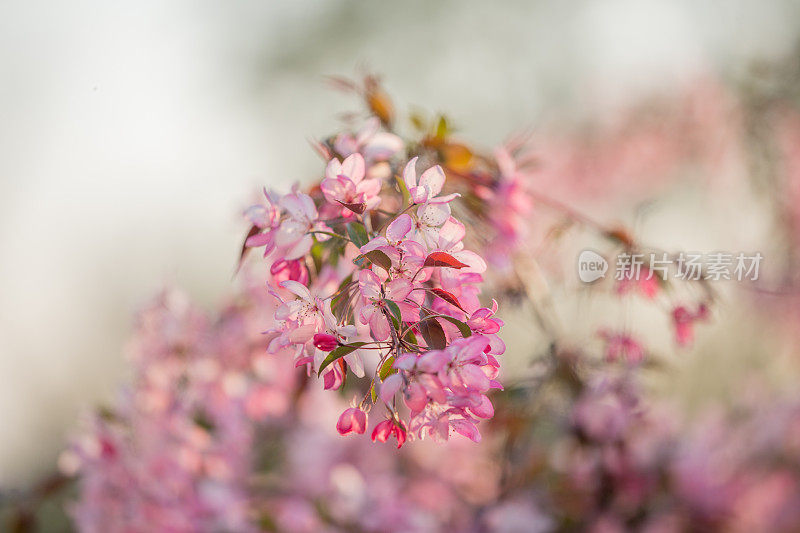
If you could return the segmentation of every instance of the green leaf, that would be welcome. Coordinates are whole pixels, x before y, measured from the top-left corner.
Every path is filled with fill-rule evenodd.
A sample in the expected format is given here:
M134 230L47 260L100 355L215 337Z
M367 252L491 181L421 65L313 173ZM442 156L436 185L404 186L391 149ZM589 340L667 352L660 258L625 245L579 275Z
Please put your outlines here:
M384 300L386 306L389 310L397 322L395 326L398 331L402 322L402 317L400 309L396 302L389 300Z
M464 322L453 317L447 316L442 316L438 318L442 318L452 323L457 326L462 336L466 338L471 336L472 332L469 326Z
M347 232L350 239L359 249L366 244L369 240L365 227L361 223L357 222L351 222L347 224Z
M392 265L392 261L383 251L379 250L371 250L358 257L364 257L373 263L381 267L388 273Z
M393 355L389 356L381 367L379 373L379 375L382 381L386 379L388 376L397 372L397 370L393 368L393 365L395 358Z
M402 195L402 205L405 206L410 205L410 201L411 197L407 185L404 180L401 176L397 175L395 178L398 184L398 186Z
M316 272L320 272L322 265L322 260L324 245L319 242L315 242L312 246L310 252L314 265Z
M368 342L356 342L349 344L340 346L331 351L323 361L318 370L318 377L325 368L338 359L347 355L364 345Z

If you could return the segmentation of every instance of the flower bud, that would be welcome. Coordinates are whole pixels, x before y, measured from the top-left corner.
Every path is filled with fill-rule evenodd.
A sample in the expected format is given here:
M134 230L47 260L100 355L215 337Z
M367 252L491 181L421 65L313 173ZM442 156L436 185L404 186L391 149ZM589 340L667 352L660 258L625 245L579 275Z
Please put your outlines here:
M332 335L325 333L316 333L313 338L313 343L315 347L325 352L329 352L337 348L340 344L336 337Z
M358 408L353 407L345 410L340 416L336 426L339 433L343 435L353 432L360 434L365 432L367 424L367 416L365 412Z

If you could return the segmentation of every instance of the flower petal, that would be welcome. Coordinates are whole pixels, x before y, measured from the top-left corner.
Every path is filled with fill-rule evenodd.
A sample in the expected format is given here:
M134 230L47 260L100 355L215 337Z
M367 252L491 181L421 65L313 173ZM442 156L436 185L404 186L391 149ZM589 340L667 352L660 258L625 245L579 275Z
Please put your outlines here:
M413 221L410 215L406 213L404 213L391 222L387 228L386 235L387 240L396 243L406 237L413 227Z
M438 165L437 165L426 170L420 177L419 184L422 187L426 187L429 192L429 197L434 197L441 191L445 180L445 175L443 169Z
M387 377L380 386L379 397L386 403L391 403L394 396L400 389L404 382L403 378L398 372Z

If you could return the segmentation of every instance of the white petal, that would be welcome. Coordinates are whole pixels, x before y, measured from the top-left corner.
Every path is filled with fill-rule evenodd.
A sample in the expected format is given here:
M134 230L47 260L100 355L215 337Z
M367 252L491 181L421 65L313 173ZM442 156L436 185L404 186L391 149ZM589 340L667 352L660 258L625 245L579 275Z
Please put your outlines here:
M417 186L416 171L415 167L418 157L414 157L407 163L404 169L403 175L403 179L408 189L410 189Z
M443 169L438 165L430 168L421 175L419 182L420 186L424 186L428 189L430 197L436 196L442 189L445 179L445 175Z
M280 286L288 290L299 297L307 301L312 301L312 298L308 288L304 285L296 281L291 280L287 280L280 283Z

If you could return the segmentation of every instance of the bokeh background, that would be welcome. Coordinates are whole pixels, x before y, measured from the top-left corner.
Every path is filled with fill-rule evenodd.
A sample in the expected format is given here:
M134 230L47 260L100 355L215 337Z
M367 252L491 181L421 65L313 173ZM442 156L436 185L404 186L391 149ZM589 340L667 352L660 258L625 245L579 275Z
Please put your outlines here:
M338 112L354 102L324 87L325 74L351 74L363 67L380 73L402 107L415 104L450 114L463 136L489 147L502 141L510 132L591 117L603 120L644 95L677 92L705 76L739 80L761 64L784 60L795 51L800 33L800 2L772 0L631 0L485 3L456 1L387 3L346 1L232 2L142 0L138 2L7 2L0 6L0 424L0 487L23 487L51 469L79 410L111 396L127 374L122 349L130 329L132 312L164 285L178 285L210 307L229 289L244 227L238 215L260 185L284 186L314 177L321 167L305 140L334 130ZM753 249L768 217L767 207L756 205L749 196L733 194L723 205L709 205L687 190L676 195L643 229L662 244L701 248ZM734 347L748 334L723 322L704 349Z

